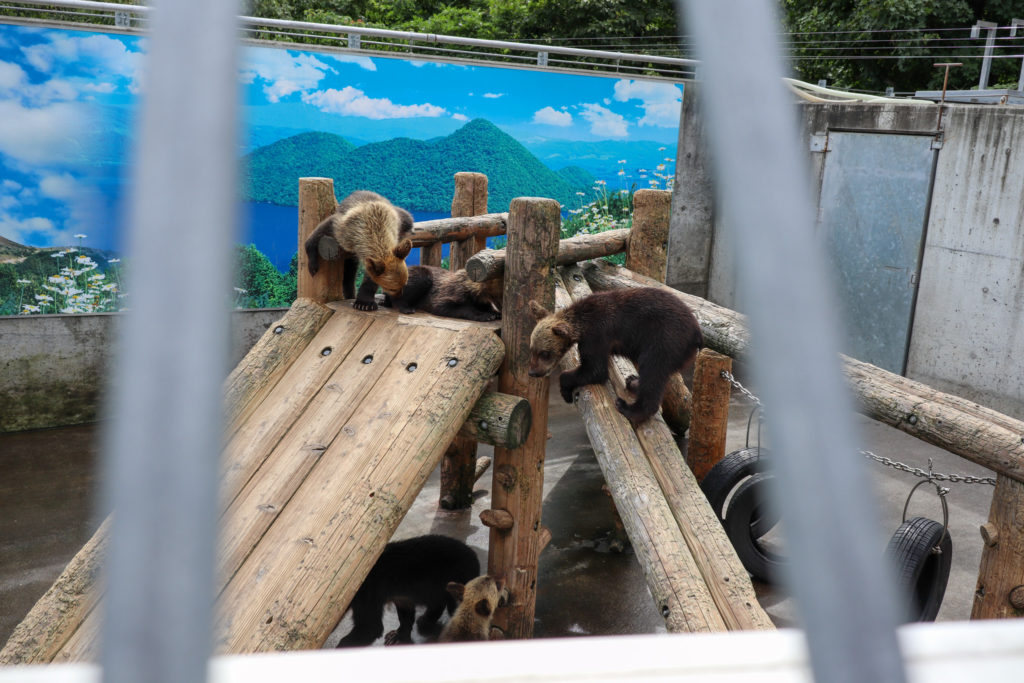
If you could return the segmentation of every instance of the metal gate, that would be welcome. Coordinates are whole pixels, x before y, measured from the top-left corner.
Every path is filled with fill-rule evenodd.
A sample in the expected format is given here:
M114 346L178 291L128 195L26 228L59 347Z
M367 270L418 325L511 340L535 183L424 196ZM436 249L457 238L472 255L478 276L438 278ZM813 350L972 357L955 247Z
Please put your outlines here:
M848 336L844 353L902 375L906 364L935 159L934 136L829 131L817 220L833 267Z

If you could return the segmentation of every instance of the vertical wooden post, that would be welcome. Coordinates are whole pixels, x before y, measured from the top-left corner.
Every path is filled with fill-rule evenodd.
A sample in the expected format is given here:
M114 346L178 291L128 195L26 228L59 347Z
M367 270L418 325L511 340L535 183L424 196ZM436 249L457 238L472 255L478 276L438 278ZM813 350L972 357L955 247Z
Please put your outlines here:
M510 592L509 604L496 612L495 622L509 638L526 638L532 634L536 595L537 562L541 549L549 536L540 519L542 501L544 459L547 431L549 378L529 378L529 340L535 321L529 311L529 300L535 300L550 311L554 308L554 268L559 239L560 207L557 200L522 197L513 199L509 214L504 309L501 337L506 345L505 358L499 373L499 391L528 398L533 410L533 424L528 438L520 448L512 450L495 447L494 454L492 504L494 509L508 511L515 522L509 531L490 528L488 572L504 581Z
M1007 618L1024 616L1024 516L1020 512L1024 507L1024 483L1003 475L998 475L991 505L988 523L983 528L984 547L982 553L971 619Z
M435 242L420 248L420 265L441 267L443 251L443 244L440 242Z
M487 213L488 191L488 177L483 173L460 172L454 175L455 187L451 212L452 218L479 215ZM449 257L449 269L453 271L463 268L470 257L486 247L486 238L474 236L452 244Z
M671 203L671 193L666 190L641 189L636 191L633 198L633 225L627 242L625 268L643 274L664 284L666 275L667 249ZM662 403L662 414L670 429L678 436L682 436L690 426L691 406L691 395L680 375L674 375L670 378Z
M714 465L724 457L731 386L721 375L722 370L731 372L732 358L706 348L699 351L693 378L693 415L687 452L687 462L697 479L701 480Z
M297 297L308 298L320 303L343 299L342 284L344 272L344 264L342 260L328 261L321 259L318 274L314 277L310 276L304 245L307 238L324 219L334 212L337 204L331 178L299 178L297 289Z
M475 481L477 441L463 437L457 437L449 446L441 463L440 476L439 505L445 509L460 509L472 506L472 494ZM451 212L452 218L479 215L487 211L487 176L479 173L455 173L455 188ZM476 236L451 245L449 268L454 271L464 267L466 260L476 253Z

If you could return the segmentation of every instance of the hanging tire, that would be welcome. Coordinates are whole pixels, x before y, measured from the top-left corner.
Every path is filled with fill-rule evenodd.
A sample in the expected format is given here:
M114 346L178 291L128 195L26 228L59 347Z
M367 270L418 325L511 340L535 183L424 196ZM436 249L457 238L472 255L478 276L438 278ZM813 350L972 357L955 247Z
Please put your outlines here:
M711 468L700 483L701 488L718 518L724 522L723 508L729 495L736 487L739 482L753 474L763 471L767 467L766 459L761 456L767 454L757 447L751 447L735 451L728 454Z
M952 559L952 542L947 530L939 522L921 517L915 517L902 523L889 541L885 553L896 569L897 586L903 597L904 603L903 617L907 621L934 621L941 605L948 582ZM938 553L934 552L933 548L938 548Z
M785 558L768 547L762 539L779 518L767 503L769 494L767 490L773 475L766 472L759 472L742 482L736 489L725 511L724 528L738 556L746 570L755 578L766 583L776 583L779 579Z

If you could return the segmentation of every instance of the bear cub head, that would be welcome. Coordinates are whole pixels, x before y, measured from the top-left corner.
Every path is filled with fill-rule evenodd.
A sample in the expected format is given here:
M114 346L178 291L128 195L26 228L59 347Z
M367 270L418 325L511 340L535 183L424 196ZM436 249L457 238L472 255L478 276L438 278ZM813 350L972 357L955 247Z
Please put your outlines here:
M407 238L403 240L382 258L367 257L364 262L366 273L387 294L393 297L400 296L408 280L408 271L405 260L412 248L412 242Z
M565 319L562 313L550 313L535 301L529 301L530 310L538 321L531 335L530 348L530 362L528 374L532 377L543 377L548 375L556 364L569 350L577 340L576 333L569 321Z

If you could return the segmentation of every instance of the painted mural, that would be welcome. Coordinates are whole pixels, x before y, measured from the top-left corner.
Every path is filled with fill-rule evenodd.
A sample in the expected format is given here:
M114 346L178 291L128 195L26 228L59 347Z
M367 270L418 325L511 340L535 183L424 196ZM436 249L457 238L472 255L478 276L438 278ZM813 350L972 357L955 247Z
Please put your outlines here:
M489 211L505 211L513 196L548 196L561 201L566 222L575 222L575 230L594 231L618 226L634 189L671 185L683 86L667 82L563 74L541 71L251 46L243 49L239 77L243 117L240 141L242 243L236 251L236 306L287 305L294 296L297 177L333 177L338 198L355 189L375 189L422 220L448 216L456 171L478 171L489 175ZM121 310L129 305L129 292L123 291L121 248L126 231L125 204L130 191L134 117L147 87L144 65L145 37L0 24L0 315Z

